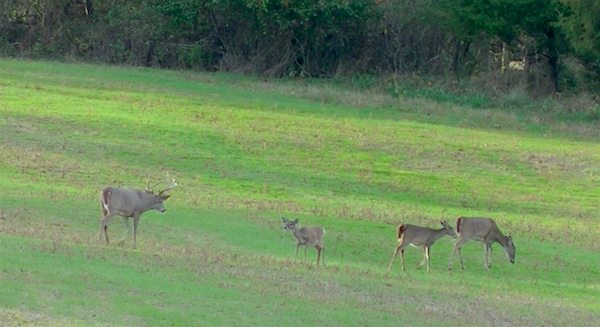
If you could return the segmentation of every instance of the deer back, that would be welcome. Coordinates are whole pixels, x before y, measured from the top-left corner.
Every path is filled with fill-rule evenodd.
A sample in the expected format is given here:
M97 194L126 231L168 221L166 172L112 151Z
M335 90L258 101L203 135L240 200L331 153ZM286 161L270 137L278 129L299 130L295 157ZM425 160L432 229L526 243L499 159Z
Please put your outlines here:
M409 224L403 224L398 226L398 239L405 243L409 243L415 245L431 245L440 238L447 235L452 237L454 233L451 227L444 227L441 229L437 229Z
M119 188L107 187L102 192L102 202L104 209L118 215L121 215L126 217L131 216L136 212L142 213L148 210L155 209L160 211L164 211L163 202L167 198L143 191Z
M471 218L463 217L458 217L456 224L456 229L457 233L461 238L465 238L470 240L474 240L483 241L491 237L495 239L503 235L500 231L496 224L494 220L490 218L476 217Z
M297 239L301 244L308 245L322 245L323 239L324 231L322 227L301 227L303 228L298 228L294 230L294 234Z
M420 239L423 239L423 235L432 229L428 228L410 224L401 224L398 228L398 239L406 243L412 243Z

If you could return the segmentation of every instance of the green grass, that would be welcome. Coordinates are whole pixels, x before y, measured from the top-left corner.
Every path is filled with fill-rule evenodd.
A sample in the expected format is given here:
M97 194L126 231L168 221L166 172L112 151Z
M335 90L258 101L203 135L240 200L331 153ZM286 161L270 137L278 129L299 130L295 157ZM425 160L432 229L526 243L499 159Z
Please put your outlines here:
M600 135L594 122L547 117L537 112L467 106L447 93L440 98L419 92L396 98L366 90L357 91L322 82L272 81L226 74L207 74L74 64L0 60L0 319L8 325L148 325L304 326L481 325L600 325L600 221ZM401 272L399 261L390 274L385 270L395 245L395 225L401 222L435 226L440 219L452 220L459 215L493 216L503 231L513 234L517 249L517 264L509 265L500 247L495 245L491 272L482 270L483 245L474 243L464 246L466 271L446 269L453 240L443 238L432 248L432 273L420 268L421 249L407 249L407 272ZM180 184L166 204L166 213L147 212L141 218L136 250L119 218L108 228L114 242L108 246L96 240L99 224L98 190L107 185L142 187L147 178L166 182L167 171ZM313 266L315 251L309 248L308 259L294 258L294 237L281 230L280 216L299 218L302 224L325 226L326 266Z

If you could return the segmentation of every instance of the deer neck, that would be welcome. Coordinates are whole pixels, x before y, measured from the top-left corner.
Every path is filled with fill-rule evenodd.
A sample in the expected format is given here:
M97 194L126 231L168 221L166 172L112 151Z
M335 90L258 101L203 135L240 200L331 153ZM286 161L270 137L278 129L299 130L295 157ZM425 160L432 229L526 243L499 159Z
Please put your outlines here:
M305 233L304 234L304 230L303 228L299 228L295 227L292 231L295 237L298 238L302 237Z
M141 191L143 192L140 192L141 202L141 211L144 212L150 210L156 205L157 201L157 196L153 194L149 194L145 192Z
M443 229L435 230L434 231L434 242L438 240L447 234L445 228L441 228Z
M500 230L496 229L493 234L493 235L492 239L500 244L501 244L502 247L506 249L508 245L508 241L507 238Z

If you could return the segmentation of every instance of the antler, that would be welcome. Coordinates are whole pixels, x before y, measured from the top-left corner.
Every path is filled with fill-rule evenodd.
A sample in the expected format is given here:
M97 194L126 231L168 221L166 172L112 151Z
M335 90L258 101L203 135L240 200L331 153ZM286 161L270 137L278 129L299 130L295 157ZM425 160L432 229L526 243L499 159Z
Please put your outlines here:
M173 189L178 185L175 181L175 178L172 178L172 182L171 183L167 188L160 191L159 192L158 194L159 196L164 194L164 193L169 191Z
M146 181L145 192L153 193L153 190L157 185L158 187L159 183L154 184L151 188L150 185L150 179L148 178L146 178Z

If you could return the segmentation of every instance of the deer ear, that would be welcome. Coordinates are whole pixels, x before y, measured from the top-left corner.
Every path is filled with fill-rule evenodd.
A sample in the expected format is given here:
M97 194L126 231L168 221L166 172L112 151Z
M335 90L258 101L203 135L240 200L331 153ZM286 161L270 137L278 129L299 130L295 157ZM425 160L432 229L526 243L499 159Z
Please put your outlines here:
M160 199L164 201L168 199L171 195L164 195L160 196Z
M281 218L283 222L287 222L288 221L285 217L281 217Z
M295 219L294 222L295 223L297 224L299 221L299 219Z

